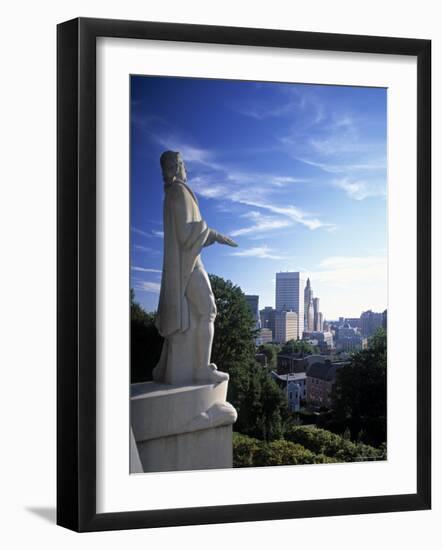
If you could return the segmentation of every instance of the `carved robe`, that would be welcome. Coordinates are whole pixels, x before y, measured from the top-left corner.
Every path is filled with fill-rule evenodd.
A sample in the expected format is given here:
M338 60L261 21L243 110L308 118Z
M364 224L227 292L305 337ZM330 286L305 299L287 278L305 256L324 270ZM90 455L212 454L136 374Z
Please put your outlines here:
M160 334L165 338L177 332L184 332L189 328L190 322L189 307L185 293L190 276L199 258L200 253L210 233L206 223L201 217L197 199L192 191L184 182L177 180L165 188L164 209L163 217L164 223L164 255L160 297L156 324Z

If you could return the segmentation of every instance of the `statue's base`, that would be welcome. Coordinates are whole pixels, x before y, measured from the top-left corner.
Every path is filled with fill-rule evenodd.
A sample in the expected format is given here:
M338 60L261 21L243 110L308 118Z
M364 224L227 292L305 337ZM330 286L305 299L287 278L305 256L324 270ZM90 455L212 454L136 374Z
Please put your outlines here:
M138 451L143 470L143 472L157 472L214 469L232 468L232 427L229 425L187 433L158 438L138 443Z
M225 468L232 468L232 425L236 419L236 411L226 400L228 381L217 384L185 385L181 386L149 382L131 385L131 422L133 434L136 445L131 445L131 472L149 472Z

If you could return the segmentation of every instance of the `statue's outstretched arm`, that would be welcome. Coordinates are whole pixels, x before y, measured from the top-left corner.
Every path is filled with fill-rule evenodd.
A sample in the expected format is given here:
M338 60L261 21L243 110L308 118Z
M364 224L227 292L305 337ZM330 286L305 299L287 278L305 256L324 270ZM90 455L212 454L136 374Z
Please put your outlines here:
M169 190L171 200L170 204L173 209L178 239L183 247L189 248L202 232L207 229L207 225L203 220L199 221L188 221L188 214L192 209L192 205L190 204L191 198L181 186L177 185ZM215 242L234 247L239 246L233 240L225 236L213 229L209 229L203 246L209 246Z
M213 229L209 229L209 234L204 245L205 246L209 246L215 242L233 247L237 247L239 245L229 237L222 234Z

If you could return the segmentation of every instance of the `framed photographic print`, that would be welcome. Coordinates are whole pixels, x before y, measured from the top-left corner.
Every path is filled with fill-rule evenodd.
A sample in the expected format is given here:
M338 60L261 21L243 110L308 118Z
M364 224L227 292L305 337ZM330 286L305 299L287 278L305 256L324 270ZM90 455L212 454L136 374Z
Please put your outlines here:
M58 486L57 523L76 532L428 509L431 505L430 392L430 138L431 134L430 41L412 39L81 18L58 25Z

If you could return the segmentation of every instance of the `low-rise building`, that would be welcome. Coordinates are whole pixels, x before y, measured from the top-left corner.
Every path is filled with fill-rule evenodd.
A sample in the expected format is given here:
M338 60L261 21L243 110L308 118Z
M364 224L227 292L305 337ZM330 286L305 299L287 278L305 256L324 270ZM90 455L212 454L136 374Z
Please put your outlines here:
M366 340L360 333L358 328L352 327L348 321L337 327L335 332L336 334L335 339L335 343L337 352L351 352L358 351L365 348L364 347L366 344Z
M360 329L361 325L361 319L359 318L345 318L345 323L347 323L353 328L355 328Z
M328 350L333 348L333 336L331 332L327 331L312 331L310 332L303 332L303 340L313 341L311 342L316 341L318 346L323 350Z
M288 406L291 411L298 411L301 406L301 401L305 401L306 397L306 372L292 373L282 375L278 374L274 371L271 372L272 377L287 394Z
M363 338L362 336L358 335L353 336L339 337L336 341L336 348L337 352L353 352L361 350L367 348L367 338Z
M297 353L279 353L277 356L277 373L283 375L289 373L305 372L306 370L307 364L303 357L301 353L295 352Z
M330 408L332 404L332 393L336 378L336 370L343 365L333 364L329 361L313 363L308 369L306 375L306 400L308 404L321 407Z
M279 353L277 357L277 370L278 374L296 373L301 372L306 372L311 365L315 363L324 363L327 361L334 360L328 355L313 354L311 355L304 355L300 352L296 352L292 353Z
M271 343L273 340L273 335L272 331L268 328L261 328L257 339L258 343L257 345L261 345L267 343Z

